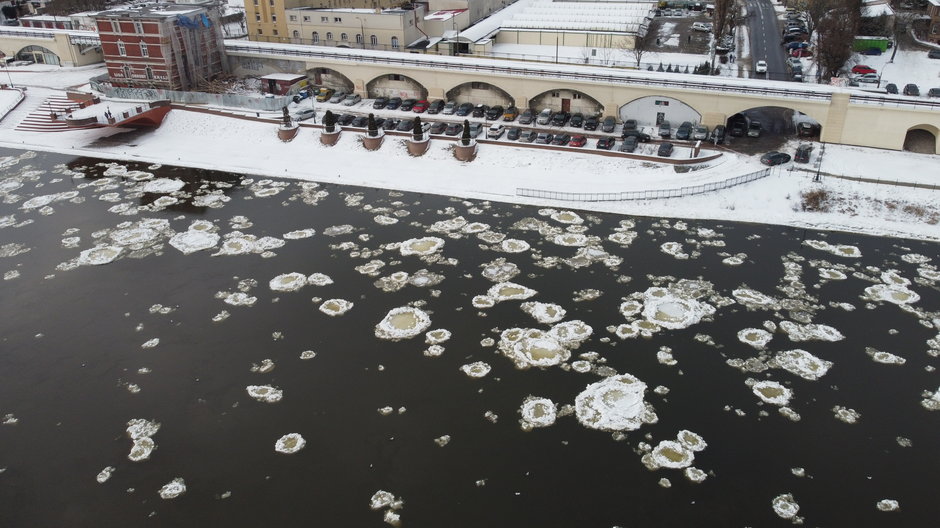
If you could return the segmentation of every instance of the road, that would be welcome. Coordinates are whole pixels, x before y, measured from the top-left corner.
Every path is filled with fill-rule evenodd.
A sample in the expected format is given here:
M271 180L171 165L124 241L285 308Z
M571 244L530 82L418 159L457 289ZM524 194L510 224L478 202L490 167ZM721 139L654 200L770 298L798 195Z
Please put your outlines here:
M747 23L750 42L750 53L753 65L759 60L765 60L768 66L767 79L784 81L789 79L788 70L785 64L785 57L780 42L780 26L773 6L770 0L747 0L747 7L748 12ZM749 77L756 78L765 78L765 74L758 74L752 71Z

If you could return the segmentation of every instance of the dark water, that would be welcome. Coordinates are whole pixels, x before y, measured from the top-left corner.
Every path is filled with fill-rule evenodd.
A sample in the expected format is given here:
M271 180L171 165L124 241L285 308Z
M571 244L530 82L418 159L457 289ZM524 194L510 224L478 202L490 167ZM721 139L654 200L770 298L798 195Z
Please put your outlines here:
M148 181L103 176L101 161L40 154L10 162L0 175L0 244L7 255L15 243L30 251L0 258L0 320L0 416L11 412L19 422L0 429L0 526L384 526L382 512L369 510L369 498L380 489L404 498L403 527L548 526L787 526L770 507L775 496L792 493L808 526L937 526L940 508L936 499L940 413L923 408L921 400L940 385L928 339L937 338L938 283L917 279L919 266L934 270L939 258L937 244L746 224L667 220L634 218L637 237L628 247L607 240L624 216L580 212L588 236L621 264L538 266L547 257L570 258L578 248L555 245L537 231L514 229L513 223L530 216L560 229L567 227L534 208L353 187L320 186L328 194L315 204L303 202L301 183L269 181L187 169L128 167L187 182L174 206L134 212L160 195L139 192ZM494 347L480 344L508 327L548 328L521 311L516 300L478 311L470 303L494 284L481 275L481 265L501 256L521 268L513 281L539 291L530 301L554 302L593 328L593 335L571 356L593 351L601 357L590 374L555 368L519 370ZM226 236L239 214L253 223L236 227L246 235L278 237L297 229L315 228L315 237L287 241L270 255L211 256L218 248L185 255L160 238L157 246L130 252L107 265L59 269L123 222L163 218L179 233L196 220L210 221ZM785 303L794 294L803 305L751 310L737 303L717 307L715 315L689 327L621 341L606 328L627 322L617 309L625 296L680 279L703 279L713 284L712 302L745 285ZM610 433L586 428L572 415L526 433L519 426L519 407L530 394L568 406L588 384L601 380L599 365L640 378L659 419L617 441ZM737 339L738 330L802 316L840 330L845 340L794 343L778 330L764 355L800 348L835 364L819 381L809 381L781 369L743 373L725 361L761 355ZM472 235L447 237L440 255L455 262L425 262L392 249L366 258L352 254L427 235L428 225L460 216L532 245L526 253L503 253ZM377 339L372 329L390 309L420 300L433 324L454 333L441 357L425 357L423 336L396 342ZM640 444L672 440L685 428L701 435L709 445L695 456L694 466L710 474L703 484L691 483L677 469L648 470L641 462ZM439 285L384 292L354 268L374 258L387 262L378 275L426 269L446 277ZM921 297L910 314L892 303L867 303L860 296L891 268ZM802 419L792 422L751 393L747 378L776 380L794 391L791 407ZM131 463L125 424L135 417L161 422L151 459ZM334 284L279 293L268 288L272 277L291 272L329 274ZM255 306L229 306L215 294L235 291L243 279L254 279ZM858 246L862 258L844 258L805 245L803 239ZM338 318L322 314L312 297L352 300L355 308ZM275 440L290 432L303 434L307 447L292 456L274 452ZM274 405L253 400L244 387L264 384L281 388L285 398ZM79 198L52 202L47 210L21 208L29 198L77 190ZM806 294L784 290L784 261L797 265ZM186 494L163 501L156 492L176 476L186 480ZM215 191L231 199L222 208L193 205L192 196ZM470 379L457 369L473 361L487 361L493 370L483 379ZM901 366L875 363L865 352L867 346L906 358ZM822 263L848 266L846 281L820 281ZM692 258L680 260L659 250L667 241L681 242ZM857 410L862 418L850 425L833 417L836 404ZM376 207L386 215L407 211L394 226L375 223ZM595 300L575 302L575 291L594 288L604 293ZM899 512L879 512L874 505L881 499L899 500ZM344 223L356 227L352 234L326 236L323 230ZM669 346L678 365L660 365L655 354ZM265 375L249 369L268 357L277 367ZM900 259L911 252L934 258L925 266ZM742 266L725 266L724 257L746 253ZM274 196L256 197L253 191L285 184ZM101 485L94 478L107 465L117 470ZM381 416L376 410L387 405L407 412ZM150 313L154 304L174 308L169 314ZM713 229L719 237L706 239L697 229ZM223 309L232 314L222 322L211 321ZM444 434L452 437L444 448L433 441ZM81 237L74 247L62 246L68 236ZM154 349L140 346L153 337L161 340ZM298 358L305 349L318 353L312 360ZM500 416L495 424L483 418L487 410ZM695 339L697 333L710 336L716 346ZM854 312L828 305L850 302ZM700 244L718 239L725 248Z

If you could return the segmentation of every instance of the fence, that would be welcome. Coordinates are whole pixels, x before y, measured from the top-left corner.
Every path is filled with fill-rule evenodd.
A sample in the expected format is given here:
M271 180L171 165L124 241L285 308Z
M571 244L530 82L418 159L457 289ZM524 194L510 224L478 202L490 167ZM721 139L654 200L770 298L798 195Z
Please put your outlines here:
M150 88L134 88L114 87L107 83L108 75L104 74L90 79L91 87L111 98L154 101L159 100L169 100L175 103L212 105L231 108L243 108L255 111L278 111L291 102L291 96L259 97L231 94L213 94L202 92L189 92Z
M596 202L607 201L621 201L677 198L710 192L739 185L757 180L771 175L771 169L768 168L719 182L710 183L697 186L690 186L672 189L668 189L622 192L616 193L574 193L550 191L536 189L516 188L516 195L534 198L544 198L565 201Z

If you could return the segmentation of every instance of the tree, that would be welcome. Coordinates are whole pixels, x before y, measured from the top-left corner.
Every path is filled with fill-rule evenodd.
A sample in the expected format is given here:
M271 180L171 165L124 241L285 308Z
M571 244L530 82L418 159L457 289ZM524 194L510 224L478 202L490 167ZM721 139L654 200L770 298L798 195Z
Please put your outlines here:
M421 141L424 136L424 132L420 116L415 116L413 124L413 137L414 141Z
M463 146L469 146L471 142L470 129L470 125L468 120L464 120L461 142Z
M370 113L368 115L367 128L369 137L378 137L378 130L375 119L374 114Z
M859 26L861 5L858 0L829 0L833 7L816 22L816 57L817 69L821 78L826 79L838 76L840 71L852 56L854 39Z
M640 68L643 56L649 51L651 51L655 42L655 34L649 31L648 25L641 24L635 37L631 38L627 37L623 37L615 43L616 47L629 58L633 60L637 68Z
M713 44L711 52L711 69L714 70L715 54L715 47L721 43L727 29L733 24L735 3L734 0L716 0L713 2L714 8L712 15Z
M335 132L335 124L336 122L334 114L329 110L327 110L323 118L324 129L327 133L331 133Z

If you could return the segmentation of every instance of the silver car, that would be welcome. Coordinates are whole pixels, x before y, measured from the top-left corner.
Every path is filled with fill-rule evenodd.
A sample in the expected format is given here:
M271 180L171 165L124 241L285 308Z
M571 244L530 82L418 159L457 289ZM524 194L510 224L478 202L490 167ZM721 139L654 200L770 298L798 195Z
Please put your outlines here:
M708 128L703 125L699 125L693 128L693 132L691 136L693 140L705 140L708 138L709 132Z
M345 99L348 94L346 92L340 91L336 91L333 95L329 100L330 103L339 103Z
M316 111L312 108L307 108L300 110L296 113L294 117L297 121L301 121L309 119L315 117Z
M350 94L345 97L342 102L343 106L352 106L359 103L362 99L360 95L356 94Z

